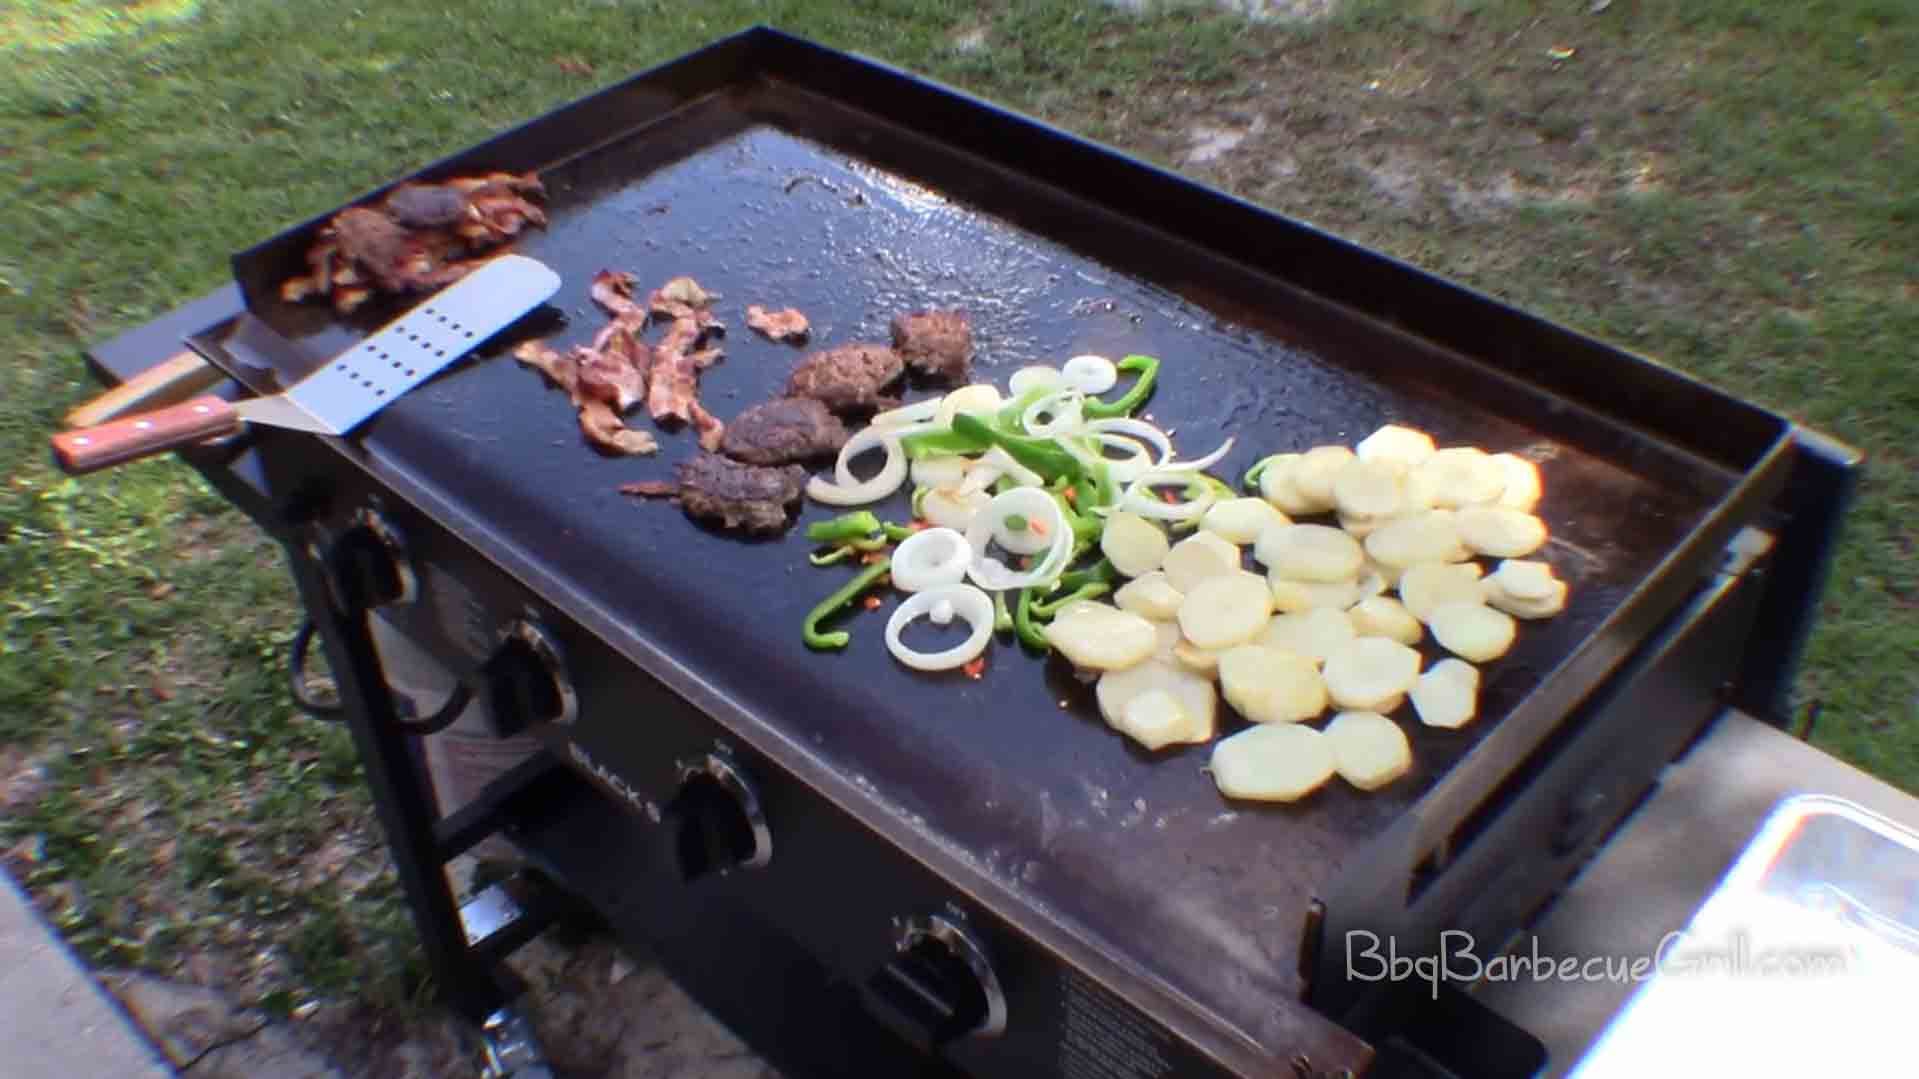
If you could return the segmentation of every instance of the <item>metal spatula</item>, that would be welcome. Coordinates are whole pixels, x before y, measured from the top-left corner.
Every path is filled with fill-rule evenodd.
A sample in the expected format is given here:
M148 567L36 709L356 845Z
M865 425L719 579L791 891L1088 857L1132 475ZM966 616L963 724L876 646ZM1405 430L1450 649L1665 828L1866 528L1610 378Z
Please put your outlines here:
M430 298L279 394L229 402L216 396L197 397L180 404L93 427L62 432L51 439L56 463L69 474L82 474L229 433L247 422L333 435L344 435L384 406L456 360L557 292L560 277L544 264L525 256L507 255L496 258Z

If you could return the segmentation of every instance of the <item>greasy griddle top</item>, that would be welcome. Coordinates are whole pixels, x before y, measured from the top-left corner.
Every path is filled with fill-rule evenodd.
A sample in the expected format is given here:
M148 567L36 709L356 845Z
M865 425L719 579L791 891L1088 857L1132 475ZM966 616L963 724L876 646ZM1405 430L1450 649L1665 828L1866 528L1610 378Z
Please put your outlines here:
M507 541L613 611L622 626L740 707L805 745L906 822L1259 1038L1276 998L1297 996L1301 914L1352 851L1403 813L1602 622L1696 526L1721 491L1630 440L1609 461L1547 435L1553 417L1496 415L1454 395L1473 387L1373 378L1383 354L1415 346L1383 330L1349 326L1321 338L1293 325L1282 293L1269 310L1223 316L1181 297L1197 280L1150 281L1154 250L1138 248L1146 276L1118 272L849 153L860 125L796 109L778 117L747 95L717 95L666 123L548 171L552 224L519 247L561 273L559 345L586 341L605 321L586 293L598 269L632 269L645 289L682 273L723 294L726 359L702 376L702 401L724 419L775 394L803 351L769 342L744 327L744 305L797 306L813 321L815 347L884 339L895 312L938 305L969 313L978 346L977 376L1001 385L1017 367L1087 352L1160 356L1162 380L1148 411L1190 457L1236 434L1237 450L1214 471L1235 481L1259 455L1355 441L1387 421L1431 430L1441 443L1521 453L1540 462L1547 494L1539 510L1556 537L1546 555L1572 585L1569 611L1550 622L1523 624L1512 654L1485 667L1480 721L1459 732L1430 731L1400 710L1417 758L1413 773L1381 792L1363 795L1336 779L1302 805L1263 806L1225 801L1202 770L1210 746L1146 754L1102 725L1087 687L1008 642L993 645L984 679L916 674L892 662L881 641L886 610L848 618L853 644L839 655L807 652L798 631L806 611L854 571L808 566L801 530L755 543L698 528L671 505L619 496L620 482L670 477L673 463L696 453L692 432L662 433L658 457L605 458L584 444L566 398L497 350L396 401L369 424L363 442L487 521ZM351 342L380 312L346 326L282 306L262 314L321 355ZM976 192L1017 212L1021 192L988 178ZM904 494L875 509L905 520ZM801 525L840 511L808 504ZM1243 727L1221 704L1222 735ZM835 148L792 133L810 129L841 144ZM1088 227L1062 219L1056 235Z

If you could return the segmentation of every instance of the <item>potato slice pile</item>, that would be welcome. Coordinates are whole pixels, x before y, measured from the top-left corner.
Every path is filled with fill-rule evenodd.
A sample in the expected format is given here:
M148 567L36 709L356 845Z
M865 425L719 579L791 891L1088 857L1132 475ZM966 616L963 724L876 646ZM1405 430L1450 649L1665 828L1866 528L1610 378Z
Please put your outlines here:
M1218 788L1229 798L1290 802L1309 795L1337 773L1358 790L1379 790L1408 773L1414 765L1409 739L1392 714L1410 701L1412 715L1429 728L1457 729L1477 715L1481 664L1496 661L1511 648L1521 621L1549 618L1565 609L1569 589L1547 562L1532 557L1546 544L1549 531L1533 511L1543 494L1538 471L1528 459L1466 447L1438 447L1427 433L1388 424L1351 447L1330 445L1268 459L1258 479L1259 496L1218 501L1183 539L1169 535L1161 523L1124 511L1109 516L1100 548L1125 580L1107 602L1072 603L1046 629L1047 638L1083 672L1096 674L1099 709L1109 725L1149 751L1214 740L1219 697L1252 726L1216 743L1209 767ZM1419 648L1428 637L1448 655L1426 668ZM1322 731L1312 726L1331 709L1339 713Z

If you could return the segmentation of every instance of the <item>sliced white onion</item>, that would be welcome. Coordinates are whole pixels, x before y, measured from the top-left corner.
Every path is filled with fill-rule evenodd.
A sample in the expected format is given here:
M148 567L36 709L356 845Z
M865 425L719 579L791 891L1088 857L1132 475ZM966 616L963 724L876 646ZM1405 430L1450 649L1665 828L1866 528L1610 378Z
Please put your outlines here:
M944 400L944 395L929 398L890 410L877 413L872 417L870 423L870 427L899 427L907 424L928 421L936 416Z
M1107 433L1099 433L1088 436L1097 439L1103 447L1114 448L1128 452L1131 456L1124 458L1113 458L1100 455L1107 467L1110 475L1116 482L1127 483L1156 466L1149 447L1139 440L1122 435Z
M1101 394L1114 387L1118 380L1118 372L1113 362L1102 356L1087 354L1073 357L1064 364L1061 372L1064 383L1090 395Z
M1043 530L1029 526L1023 529L1013 529L1004 516L993 521L993 539L1000 547L1014 554L1028 555L1050 550L1054 542L1054 536L1050 529Z
M994 464L982 461L969 470L961 483L956 486L957 493L961 496L968 496L988 491L1004 474L1003 470Z
M962 533L950 527L935 527L918 531L901 542L892 557L890 572L895 587L910 593L962 582L973 556L973 548Z
M972 462L964 457L953 455L938 456L922 458L911 463L911 477L916 486L939 487L957 486L963 481Z
M929 617L934 624L943 626L951 623L956 612L950 599L943 598L936 601L930 612Z
M1008 385L1010 394L1017 398L1031 391L1059 384L1062 380L1062 374L1059 369L1045 365L1034 365L1021 368L1010 376Z
M1130 417L1114 417L1090 421L1083 426L1087 433L1099 434L1110 433L1128 435L1142 439L1156 448L1162 461L1171 460L1176 454L1170 438L1166 433L1146 421Z
M1082 410L1083 394L1077 389L1066 387L1044 395L1030 404L1022 415L1022 424L1027 432L1036 437L1049 437L1075 432L1083 422ZM1052 417L1042 424L1038 418L1043 415Z
M952 669L968 663L983 653L990 640L995 614L993 601L987 593L970 585L961 583L946 585L912 594L902 601L889 618L885 632L887 650L900 662L913 669L931 671ZM964 642L937 653L919 652L904 645L901 636L907 624L922 615L932 615L937 623L941 608L962 618L971 626L971 632Z
M843 506L860 505L880 500L894 493L907 479L909 468L900 440L905 437L943 428L934 422L920 422L888 427L870 426L851 437L841 449L835 467L835 482L818 475L809 480L806 490L809 497L826 504ZM884 449L886 460L880 471L872 478L862 481L855 476L850 466L851 460L876 447Z
M998 388L988 383L967 385L952 391L943 398L933 418L943 426L950 426L955 415L962 413L971 414L991 413L997 410L1002 402Z
M962 495L956 488L935 488L928 491L920 501L919 511L921 516L934 526L950 528L964 533L971 525L976 516L990 504L991 496L981 490Z
M1171 461L1163 462L1155 467L1155 472L1173 474L1184 474L1200 472L1214 465L1231 451L1235 441L1235 437L1229 437L1218 448L1205 456L1187 461Z
M994 591L1026 587L1051 581L1064 569L1071 556L1074 537L1059 506L1047 492L1035 488L1017 488L995 497L984 511L976 515L965 536L974 549L974 558L968 569L968 577L980 587ZM1043 529L1050 533L1051 545L1045 558L1030 571L1018 574L987 554L988 545L1008 514L1018 514L1026 517L1031 528L1033 522L1044 521Z
M1143 474L1127 486L1119 501L1118 508L1128 510L1144 517L1174 521L1196 520L1206 513L1218 499L1218 491L1209 485L1202 497L1181 503L1168 504L1153 496L1152 491L1155 487L1179 484L1182 488L1193 482L1194 477L1186 472L1167 473L1156 468Z

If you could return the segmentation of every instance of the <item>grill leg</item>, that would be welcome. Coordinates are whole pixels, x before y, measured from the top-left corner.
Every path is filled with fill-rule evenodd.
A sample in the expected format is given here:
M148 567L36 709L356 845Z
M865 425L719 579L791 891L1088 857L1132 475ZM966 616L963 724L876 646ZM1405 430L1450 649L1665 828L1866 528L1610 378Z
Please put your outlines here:
M435 837L436 810L431 792L403 734L394 697L387 685L366 614L341 612L332 601L322 566L297 548L289 552L300 597L319 629L366 779L437 988L444 1002L469 1022L481 1024L518 994L508 972L470 949Z
M547 1064L531 1026L518 1012L510 1008L501 1008L487 1017L481 1027L485 1058L481 1079L552 1079L553 1074Z

